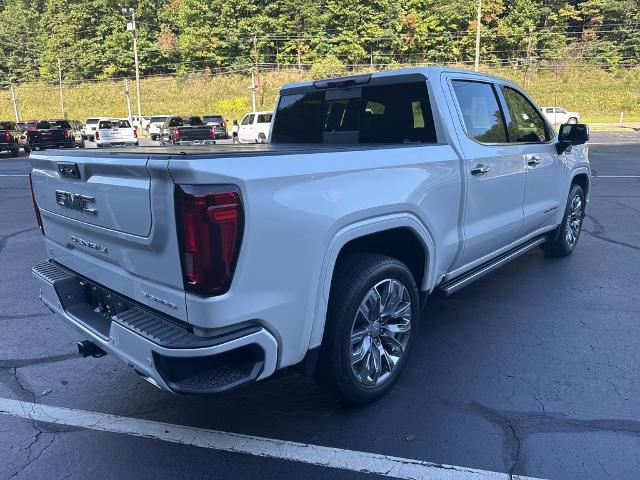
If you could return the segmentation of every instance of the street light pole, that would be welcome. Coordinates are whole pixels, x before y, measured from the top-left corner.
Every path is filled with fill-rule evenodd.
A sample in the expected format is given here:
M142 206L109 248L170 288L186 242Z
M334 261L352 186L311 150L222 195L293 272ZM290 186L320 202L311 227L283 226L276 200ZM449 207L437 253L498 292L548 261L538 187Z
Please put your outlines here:
M59 57L57 60L58 71L59 87L60 102L60 106L63 120L64 119L66 119L65 105L64 100L64 95L62 77L61 61Z
M123 93L125 94L127 102L128 116L129 121L132 123L132 116L131 103L129 85L129 79L125 77L125 89Z
M18 101L17 96L14 85L10 83L10 88L12 100L13 107L16 120L16 122L20 122L20 115Z
M135 65L136 87L137 112L138 114L138 128L141 129L142 125L141 93L140 84L139 63L137 45L137 32L135 14L135 8L123 8L123 13L129 18L130 15L131 21L127 25L127 30L131 31L133 39L134 61Z
M477 23L476 34L475 57L475 65L474 70L477 71L479 70L480 54L481 24L481 14L482 0L477 0Z

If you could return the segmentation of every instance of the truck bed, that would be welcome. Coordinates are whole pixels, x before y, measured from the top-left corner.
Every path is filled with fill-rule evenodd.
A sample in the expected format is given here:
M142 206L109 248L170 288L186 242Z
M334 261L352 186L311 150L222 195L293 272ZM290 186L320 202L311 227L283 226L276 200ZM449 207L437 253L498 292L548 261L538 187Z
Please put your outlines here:
M189 156L205 158L226 157L289 155L328 153L346 151L358 151L422 147L438 144L408 143L406 144L254 144L245 144L235 145L231 144L217 145L185 146L148 146L111 148L107 150L86 150L74 151L66 150L59 154L69 157L75 156L82 157L104 157L128 155L150 155ZM47 155L51 156L56 154L55 150L48 150Z

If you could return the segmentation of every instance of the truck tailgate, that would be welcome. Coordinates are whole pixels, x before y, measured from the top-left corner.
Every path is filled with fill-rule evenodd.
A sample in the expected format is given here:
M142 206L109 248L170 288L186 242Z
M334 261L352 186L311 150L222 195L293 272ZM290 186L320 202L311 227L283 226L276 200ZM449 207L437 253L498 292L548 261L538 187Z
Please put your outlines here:
M208 140L212 139L211 128L210 126L190 126L188 127L177 127L181 137L181 140L187 141Z
M148 236L151 228L150 179L146 166L147 156L119 159L115 162L102 159L98 162L91 158L74 158L68 161L61 157L52 155L45 159L36 160L32 177L35 197L40 208L48 212L86 224L144 237Z
M186 311L173 203L174 184L167 170L167 161L160 158L150 161L148 155L132 153L117 153L95 152L86 151L44 152L31 155L33 192L35 200L40 210L49 256L66 267L130 298L186 321Z

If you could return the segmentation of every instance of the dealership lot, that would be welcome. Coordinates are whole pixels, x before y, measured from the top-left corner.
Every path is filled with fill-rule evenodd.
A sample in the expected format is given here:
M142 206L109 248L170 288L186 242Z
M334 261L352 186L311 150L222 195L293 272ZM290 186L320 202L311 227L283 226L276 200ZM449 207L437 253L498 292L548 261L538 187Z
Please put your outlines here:
M512 475L569 479L636 478L640 476L640 379L640 314L638 284L640 265L640 134L593 134L590 149L594 175L591 199L581 243L572 257L550 261L536 250L448 299L433 298L425 310L421 333L408 367L392 392L372 406L351 409L300 375L283 376L214 398L181 398L160 392L114 358L80 359L75 353L76 332L42 306L29 269L45 255L41 235L36 229L27 178L28 159L0 157L0 414L0 451L8 452L0 464L0 478L31 478L37 476L81 478L200 476L215 478L366 478L364 471L388 472L403 478L508 478Z

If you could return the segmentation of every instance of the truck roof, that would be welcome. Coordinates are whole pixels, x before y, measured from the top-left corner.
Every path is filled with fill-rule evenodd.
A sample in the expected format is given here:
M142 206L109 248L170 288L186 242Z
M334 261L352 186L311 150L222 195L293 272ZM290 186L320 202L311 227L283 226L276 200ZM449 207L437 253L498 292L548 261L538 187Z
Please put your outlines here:
M402 75L412 75L419 74L424 75L427 79L433 76L437 76L442 73L458 73L473 74L483 78L488 78L506 83L514 83L509 80L499 76L463 69L439 66L427 66L423 67L408 67L397 69L374 72L369 74L360 74L342 77L339 78L349 79L361 77L368 75L373 79ZM315 81L302 81L300 82L292 82L283 84L280 90L284 90L303 87L312 87Z

